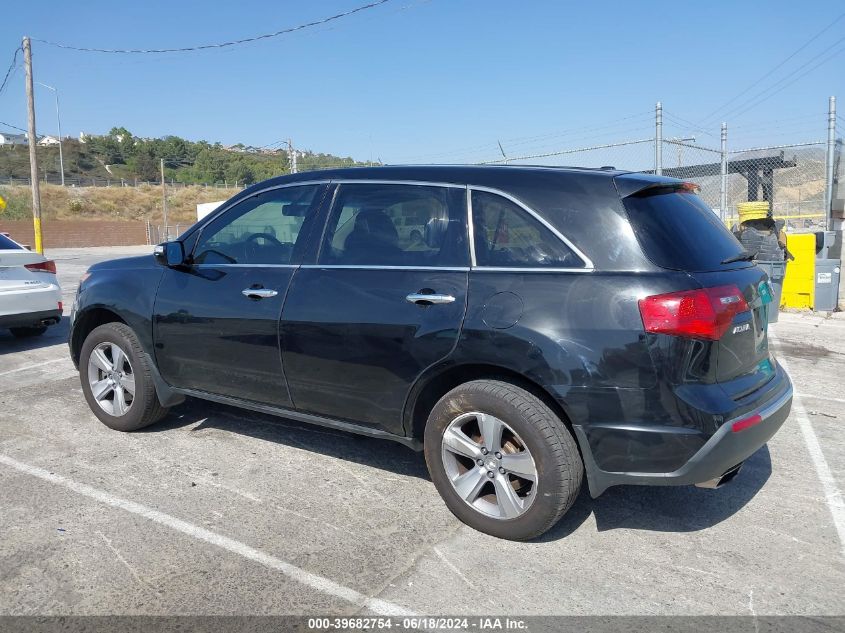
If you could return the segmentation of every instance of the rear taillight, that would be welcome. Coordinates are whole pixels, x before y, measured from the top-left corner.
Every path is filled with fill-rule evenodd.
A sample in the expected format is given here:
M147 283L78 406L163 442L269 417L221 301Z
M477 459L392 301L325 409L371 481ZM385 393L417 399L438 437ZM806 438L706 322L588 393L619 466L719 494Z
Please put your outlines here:
M736 315L749 310L747 303L737 286L730 285L670 293L646 297L638 302L645 330L652 333L659 333L685 337L718 340L724 335Z
M56 266L54 260L46 260L46 261L37 263L29 264L24 265L28 270L36 272L46 272L56 274Z

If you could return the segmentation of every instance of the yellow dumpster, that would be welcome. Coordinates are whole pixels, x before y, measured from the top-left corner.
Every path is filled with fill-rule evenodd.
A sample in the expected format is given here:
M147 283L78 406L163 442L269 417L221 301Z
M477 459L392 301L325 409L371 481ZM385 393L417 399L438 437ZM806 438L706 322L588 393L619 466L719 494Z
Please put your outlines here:
M787 234L787 248L795 259L787 263L781 298L781 307L806 308L813 308L815 299L814 293L815 285L816 238L814 234Z

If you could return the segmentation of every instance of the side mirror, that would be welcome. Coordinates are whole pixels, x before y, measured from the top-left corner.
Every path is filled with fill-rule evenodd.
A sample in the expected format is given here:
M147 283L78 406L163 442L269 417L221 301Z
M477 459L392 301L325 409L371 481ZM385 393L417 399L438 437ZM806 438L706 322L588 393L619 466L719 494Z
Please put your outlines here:
M154 256L159 263L165 266L173 268L184 265L185 261L185 256L184 247L182 243L178 241L172 241L157 245L154 249Z

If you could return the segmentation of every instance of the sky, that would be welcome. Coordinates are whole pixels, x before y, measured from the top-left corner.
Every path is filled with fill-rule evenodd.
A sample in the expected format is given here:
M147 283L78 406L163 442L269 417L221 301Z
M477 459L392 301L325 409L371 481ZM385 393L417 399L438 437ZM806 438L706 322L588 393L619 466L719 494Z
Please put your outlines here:
M393 0L321 26L254 43L203 52L133 55L114 55L64 50L33 40L34 79L59 88L63 134L103 133L119 125L144 138L173 134L194 140L262 146L290 137L298 148L390 163L475 162L501 158L498 142L509 157L645 138L653 134L653 107L659 99L666 111L664 136L695 137L698 144L718 148L720 121L728 121L730 148L821 140L826 137L828 96L840 96L840 128L845 122L845 7L840 0L707 1L571 2L548 0ZM35 0L5 3L0 13L0 81L23 35L80 47L119 48L183 47L244 38L293 26L355 8L368 0L271 1L247 0L223 3L195 0L129 2ZM23 68L18 68L0 98L0 121L26 128ZM38 134L56 133L56 115L52 92L36 86ZM839 17L839 21L780 66L781 62Z

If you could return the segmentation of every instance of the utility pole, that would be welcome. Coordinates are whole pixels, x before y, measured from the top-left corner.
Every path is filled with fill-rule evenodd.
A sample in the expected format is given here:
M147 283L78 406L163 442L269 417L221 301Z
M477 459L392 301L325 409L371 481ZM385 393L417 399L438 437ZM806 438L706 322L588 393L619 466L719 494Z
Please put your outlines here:
M294 174L297 173L297 159L296 152L292 144L292 140L289 138L287 142L288 147L289 161L290 169L290 173Z
M164 160L163 157L160 162L162 193L162 201L164 232L165 241L169 240L168 222L167 213L167 206L166 187L164 169Z
M43 245L41 221L41 206L36 147L37 143L34 98L32 62L30 38L25 36L22 42L24 56L25 76L25 83L28 112L28 146L29 150L33 213L34 240L36 252L43 254Z
M835 96L830 96L829 101L828 124L828 134L826 158L826 180L824 204L825 220L827 230L831 230L832 224L832 210L834 171L835 142L836 126L836 100Z
M657 101L655 108L655 167L654 171L656 175L662 175L662 160L663 128L662 103Z
M723 121L721 125L720 166L720 217L723 222L727 219L727 183L728 171L727 148L727 123Z

